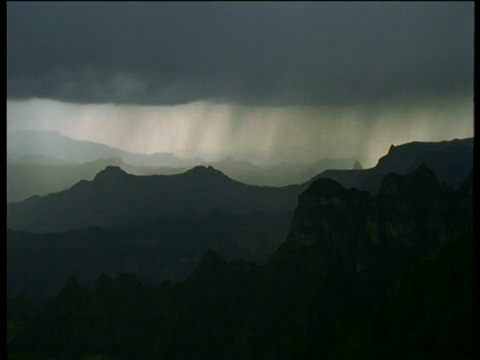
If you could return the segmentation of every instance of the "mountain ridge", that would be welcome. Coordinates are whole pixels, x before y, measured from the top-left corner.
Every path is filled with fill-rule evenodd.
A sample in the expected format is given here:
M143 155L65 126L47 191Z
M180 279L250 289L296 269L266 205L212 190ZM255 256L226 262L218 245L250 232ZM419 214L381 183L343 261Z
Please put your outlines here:
M356 187L361 190L374 194L379 190L383 177L388 173L392 172L404 175L412 171L423 163L432 169L440 181L445 183L454 187L458 187L465 178L473 165L473 150L474 138L466 138L435 142L423 142L417 141L390 147L388 153L381 157L373 168L365 169L361 170L357 169L345 170L327 170L316 176L312 180L328 177L333 179L347 187Z
M451 357L458 353L473 359L470 348L456 349L458 345L468 346L472 344L471 283L460 280L471 275L472 233L472 172L464 179L462 187L455 190L439 182L428 167L421 165L408 175L389 174L385 176L383 190L373 195L355 188L347 189L331 179L318 179L300 196L288 237L270 257L265 266L239 261L227 261L212 250L205 252L191 275L182 283L163 282L158 286L140 286L137 276L120 274L113 281L101 274L93 289L84 288L70 278L58 297L44 306L40 315L10 342L8 348L11 355L33 354L39 359L56 357L81 358L90 355L124 359L140 354L145 358L218 359L283 359L395 358L407 354L421 358L444 353ZM440 346L440 350L432 349L432 344Z
M264 211L278 213L293 211L298 194L306 185L293 185L282 188L262 187L243 184L228 177L212 167L204 167L200 166L181 174L140 176L131 175L117 167L108 167L97 175L92 181L81 181L67 190L42 197L33 197L18 203L7 204L7 226L13 229L22 229L34 232L60 232L72 229L84 229L90 227L126 227L140 224L156 217L171 214L203 214L212 210L220 210L235 213L248 213L254 211Z
M41 155L66 161L85 162L116 157L120 157L124 161L138 165L175 166L184 166L192 162L180 159L171 153L161 153L145 154L130 152L101 143L83 140L76 140L62 134L57 131L19 130L11 133L8 135L10 139L7 143L7 155L13 158L33 154Z

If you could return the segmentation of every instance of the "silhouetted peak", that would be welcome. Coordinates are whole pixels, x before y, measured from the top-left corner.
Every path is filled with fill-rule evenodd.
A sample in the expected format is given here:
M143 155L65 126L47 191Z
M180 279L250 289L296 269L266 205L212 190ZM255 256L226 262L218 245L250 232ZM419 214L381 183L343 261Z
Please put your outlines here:
M420 187L424 189L428 189L430 187L438 187L439 183L437 178L435 174L425 163L421 163L417 168L410 173L406 175L406 179L409 185Z
M210 249L201 257L193 274L191 274L195 277L201 276L203 274L209 274L213 273L214 274L220 272L227 267L227 263L225 259L218 254L213 250Z
M70 274L67 279L64 287L60 295L63 298L65 298L77 300L79 299L81 294L83 294L85 289L80 285L76 277L72 274Z
M343 208L351 201L358 196L360 192L356 189L347 189L337 182L328 178L320 178L312 183L308 189L299 196L297 209L317 208L319 206L325 209L335 208L338 209Z
M114 179L122 177L127 174L125 171L118 166L108 165L105 169L101 171L96 175L94 179L97 180L109 179Z
M211 166L196 166L186 172L185 174L188 174L202 176L218 176L225 177L227 176L220 171Z
M353 164L353 169L356 170L362 170L363 168L360 162L359 161L355 161L354 166Z
M329 178L319 178L310 185L306 192L311 193L311 192L320 193L323 195L336 195L345 191L345 188L339 183Z
M214 167L209 165L210 166L199 165L194 167L189 171L194 172L205 172L209 171L209 172L213 171L217 171Z
M422 162L409 174L406 176L422 176L435 177L435 175L434 173L426 164Z
M435 174L428 166L422 163L413 171L405 176L403 176L393 173L388 174L383 178L380 190L381 194L389 196L408 195L416 194L420 196L429 194L440 186L439 182Z
M458 190L458 193L462 194L471 195L473 194L473 168L469 173L465 179L462 183Z
M115 286L116 286L121 289L126 290L133 290L138 288L141 287L141 283L138 278L134 275L132 274L122 273L117 276L113 282Z
M105 292L109 290L113 287L113 283L112 279L105 274L102 273L102 274L98 276L97 281L94 287L94 290L99 293L101 293Z
M70 274L67 279L65 285L64 289L67 290L80 288L81 287L76 277L72 274Z
M403 183L404 177L396 173L390 173L386 175L385 175L383 179L382 180L380 189L379 193L383 195L390 196L398 196L400 193L403 186Z
M226 260L216 252L214 250L210 249L200 258L199 265L221 265L226 264Z

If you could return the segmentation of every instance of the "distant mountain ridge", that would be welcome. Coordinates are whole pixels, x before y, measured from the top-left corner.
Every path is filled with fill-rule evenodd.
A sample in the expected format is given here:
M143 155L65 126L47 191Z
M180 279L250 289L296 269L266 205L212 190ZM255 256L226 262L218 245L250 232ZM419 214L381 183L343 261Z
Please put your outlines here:
M135 226L155 218L168 215L203 214L216 210L240 214L258 211L281 213L292 211L296 205L298 195L307 185L296 185L280 188L263 187L246 185L231 179L212 167L196 167L181 174L167 175L136 176L128 174L118 167L108 166L91 181L82 180L67 190L42 197L36 196L18 203L7 204L7 224L8 228L38 232L59 232L76 229L84 229L94 227L103 227L110 228Z
M264 186L275 186L279 187L294 184L301 184L306 182L316 175L328 169L350 169L356 161L353 159L336 159L324 158L314 162L297 164L284 162L274 165L265 165L261 167L244 160L234 160L231 156L219 161L208 164L223 172L230 177L242 182L246 184Z
M212 166L233 179L249 185L270 186L280 187L295 184L302 184L318 177L329 177L348 187L354 187L374 193L379 189L381 178L388 172L406 173L423 162L432 168L438 176L439 180L456 187L467 172L473 162L473 138L438 142L414 142L391 147L388 154L382 157L374 168L362 169L360 164L353 159L334 159L324 158L316 162L302 164L282 163L266 166L258 166L244 160L237 160L231 157L208 163L201 159L178 159L166 154L147 155L143 154L132 154L100 144L77 141L56 133L30 131L16 132L16 136L28 136L21 139L9 139L7 146L7 202L16 202L24 200L33 195L45 195L68 189L80 180L92 180L94 175L109 165L119 166L131 175L168 175L181 173L194 166ZM88 158L96 160L82 162L86 157L81 148L87 148ZM73 160L69 154L73 150L76 156ZM63 155L67 160L57 159ZM41 153L30 153L38 150ZM20 143L24 144L18 149Z
M190 167L185 165L184 167L150 166L128 164L119 157L100 159L83 163L69 162L41 155L27 155L7 160L7 202L16 202L24 200L34 195L46 195L68 189L80 180L92 180L97 173L109 165L119 166L128 173L134 175L166 175L177 174L187 171ZM325 159L309 164L298 164L283 163L275 166L265 167L256 166L248 162L228 157L222 160L210 163L200 162L204 166L212 166L233 179L249 185L268 186L284 186L304 183L320 172L328 168L349 168L353 160L337 160Z
M459 186L471 170L473 166L473 138L468 138L464 139L455 139L450 141L432 142L412 142L396 146L392 145L387 154L380 158L375 167L361 170L357 169L351 170L326 170L313 179L324 178L330 178L340 183L346 187L354 187L371 193L375 193L380 189L381 181L386 174L393 172L404 175L410 172L423 163L432 169L440 181L452 186L455 188Z
M36 158L25 157L17 160L7 160L7 202L16 202L24 200L34 195L38 195L42 196L68 189L81 180L92 180L98 172L102 171L106 167L110 165L118 166L133 175L174 174L184 172L186 168L159 167L137 166L127 164L118 157L107 159L100 159L80 164L55 161L53 158L44 158L45 162L39 163Z
M119 157L125 162L137 165L150 166L175 166L179 167L193 165L198 162L198 159L188 160L180 159L171 153L139 154L126 151L103 144L89 141L75 140L63 135L58 132L27 130L12 132L8 135L7 148L7 158L16 159L33 154L64 161L81 163L104 159Z
M236 212L240 209L275 211L276 205L283 212L287 207L291 209L295 202L294 198L314 180L318 178L331 178L348 188L353 187L373 193L379 190L382 178L389 172L406 173L422 162L431 167L440 181L452 186L457 187L473 166L473 138L435 143L412 143L391 147L389 153L382 157L374 168L361 170L327 170L302 184L291 187L272 189L246 185L232 179L212 168L198 167L172 177L137 177L118 170L115 176L108 175L112 169L107 169L105 174L100 173L97 177L104 180L90 182L83 180L73 186L68 190L42 198L32 198L20 203L7 205L7 225L13 228L35 231L62 231L85 228L91 226L104 226L108 227L129 226L167 213L165 201L171 204L173 212L185 213L217 209ZM276 193L279 197L267 202L263 196L252 194ZM60 215L42 220L42 213L50 214L50 207ZM204 185L192 184L203 178ZM106 184L106 177L116 183ZM78 196L78 210L73 204ZM198 179L193 181L192 174L198 175ZM157 206L154 199L164 203ZM100 204L98 200L103 198L104 204ZM98 215L88 217L89 212ZM103 187L108 188L108 191L99 190ZM151 179L164 179L157 182ZM57 221L59 226L51 225ZM288 193L286 200L283 193ZM170 169L172 173L178 170ZM35 187L35 182L29 186ZM264 204L258 206L258 201ZM106 194L111 194L111 199ZM181 199L174 194L180 195ZM60 219L64 222L62 226Z
M208 162L200 158L188 159L181 159L170 153L143 154L131 153L99 143L75 140L55 132L27 130L10 133L7 139L7 163L8 169L7 202L21 201L33 195L43 195L64 190L82 179L89 180L100 170L96 164L115 165L121 167L129 173L139 175L149 175L154 174L163 175L181 173L194 166L212 166L234 179L249 185L270 186L284 186L304 183L317 174L327 169L347 169L352 167L355 159L332 159L326 158L310 163L297 164L284 162L274 165L257 166L248 161L235 159L231 157L216 161Z

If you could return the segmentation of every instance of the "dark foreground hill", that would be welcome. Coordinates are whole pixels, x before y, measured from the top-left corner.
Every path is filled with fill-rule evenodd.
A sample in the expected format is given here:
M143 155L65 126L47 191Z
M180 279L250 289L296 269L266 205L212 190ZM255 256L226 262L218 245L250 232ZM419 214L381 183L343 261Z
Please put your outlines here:
M432 142L416 142L408 143L397 146L391 146L388 153L379 160L376 166L370 169L336 170L326 170L315 178L330 178L340 183L346 187L354 187L371 193L375 193L380 189L381 181L386 174L393 172L404 175L412 171L422 163L426 164L430 168L434 171L437 176L439 181L451 185L456 188L461 184L473 166L473 138L455 139L450 141Z
M133 358L152 359L404 359L473 359L472 308L472 193L472 173L458 190L440 184L431 170L422 164L409 175L388 174L382 181L380 191L374 196L356 189L346 189L331 179L317 179L300 197L289 236L263 267L243 260L228 262L211 250L205 253L191 277L181 283L164 282L159 286L145 286L133 275L122 274L113 279L101 274L92 290L82 287L72 275L58 297L41 308L8 345L9 359L129 359ZM10 328L14 328L15 318L10 317Z
M213 211L205 215L189 216L161 217L141 226L131 228L103 229L98 228L57 233L36 234L11 230L7 230L7 293L11 296L25 293L41 301L50 300L58 294L69 274L74 274L81 283L92 287L99 273L115 276L120 273L134 273L146 284L157 284L166 279L177 281L183 280L192 273L200 257L210 248L230 260L239 258L264 264L270 255L285 239L290 228L292 213L276 214L258 212L241 215Z
M195 215L204 215L213 210L236 214L246 214L254 212L264 212L280 214L292 212L296 205L298 194L305 189L307 185L296 185L280 188L261 187L246 185L231 179L211 167L196 167L182 174L170 175L135 176L126 173L118 167L110 166L96 175L92 181L80 181L68 190L42 197L36 196L20 202L7 205L7 228L36 232L62 232L75 229L132 227L160 217Z

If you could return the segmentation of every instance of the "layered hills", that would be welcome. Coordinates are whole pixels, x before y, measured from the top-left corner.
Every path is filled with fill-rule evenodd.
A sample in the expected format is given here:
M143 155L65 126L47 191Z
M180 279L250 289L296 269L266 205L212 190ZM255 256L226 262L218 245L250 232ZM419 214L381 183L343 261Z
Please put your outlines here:
M282 187L293 184L304 184L316 176L333 178L344 186L357 188L374 193L378 190L382 177L389 172L404 174L413 169L421 163L425 163L437 173L440 180L456 187L467 173L473 161L473 139L455 140L435 143L415 142L392 147L374 168L363 170L361 164L353 159L335 159L323 158L315 162L303 163L293 163L285 162L259 165L245 159L235 159L231 157L209 162L199 158L193 159L181 159L171 154L145 154L131 153L101 144L71 139L58 133L41 131L19 131L9 135L7 146L7 202L18 202L35 195L41 196L65 190L81 180L92 180L98 172L109 166L118 166L131 175L168 175L182 173L195 166L211 166L233 179L250 185Z
M181 283L164 282L158 286L145 286L134 275L120 274L115 279L101 274L93 288L84 287L71 275L57 298L43 306L23 329L9 342L9 358L125 359L129 358L206 359L246 359L451 358L473 359L471 280L472 270L472 198L473 176L471 170L457 190L439 181L431 169L421 164L407 175L389 173L384 176L375 195L353 188L347 189L332 179L317 179L300 195L289 234L264 266L241 260L229 262L211 250L206 252L191 275Z
M75 140L54 132L40 131L18 131L9 135L7 146L7 202L18 202L34 195L44 195L68 189L80 180L92 180L97 173L110 165L120 167L128 173L135 175L168 175L182 173L195 166L212 166L231 178L246 184L264 186L284 186L303 183L327 169L348 169L352 167L353 159L332 159L324 158L318 161L309 163L285 163L256 165L245 159L241 160L228 157L221 160L208 162L200 158L190 159L181 159L171 154L141 154L128 152L97 143Z
M11 296L26 293L40 301L50 300L58 294L69 274L75 274L80 282L88 286L93 286L98 275L102 273L112 276L125 272L134 273L146 284L157 284L166 279L177 281L184 280L191 274L200 258L207 250L212 249L229 260L242 259L264 264L270 255L285 239L289 231L292 217L292 213L277 214L261 212L240 215L216 211L212 211L203 215L190 215L162 217L132 228L101 229L101 228L54 233L35 234L21 231L7 230L7 293Z
M144 283L154 284L164 279L183 280L190 274L201 255L210 248L229 260L237 258L264 263L268 257L286 238L299 194L309 187L309 183L281 188L251 186L237 182L211 167L198 167L174 176L137 176L128 174L117 166L107 166L90 180L78 183L68 190L42 197L37 196L21 202L7 205L7 241L8 265L7 290L10 295L26 292L42 300L49 299L57 294L68 274L75 273L81 281L89 286L93 284L97 275L102 272L112 276L122 272L136 273ZM393 147L374 169L333 172L355 182L355 174L366 174L363 179L368 181L390 167L397 167L404 172L414 161L410 159L426 159L437 163L437 169L443 169L444 179L450 179L450 184L472 164L471 140L456 140L451 142L430 144L416 143ZM109 160L99 160L89 164L89 171L107 164ZM379 231L377 222L369 222L369 230L372 235ZM388 175L382 184L386 186L394 175ZM116 159L118 166L127 166L120 159ZM367 209L361 208L360 213L368 213ZM360 261L356 266L363 268L364 264ZM331 180L332 186L342 186ZM147 172L156 168L142 168Z
M142 154L129 152L103 144L89 141L74 140L57 132L28 130L12 132L8 134L7 149L8 158L15 160L24 160L30 158L34 154L36 158L41 157L67 163L81 163L94 161L100 159L120 158L127 163L136 165L147 166L191 166L196 163L198 159L183 160L170 153L166 153Z
M18 202L35 195L44 196L53 193L68 189L81 180L93 180L95 175L109 166L116 166L122 168L126 173L137 175L152 175L159 174L168 175L181 173L187 170L184 168L141 166L130 165L123 162L121 158L117 157L108 159L100 159L79 164L75 163L57 162L55 159L47 158L40 162L38 158L31 159L26 157L19 160L7 160L7 203Z
M28 156L7 160L7 202L18 202L35 195L42 196L68 189L81 180L92 180L96 174L108 166L115 166L119 167L129 174L142 176L149 175L169 175L183 173L190 168L184 164L180 167L133 165L125 162L119 157L104 159L100 159L83 163L76 163L61 161L48 157ZM339 160L323 159L314 163L300 164L283 163L272 166L258 166L244 160L238 160L228 157L219 161L208 163L202 161L197 165L206 166L211 166L233 179L249 185L268 186L274 186L279 187L304 183L316 175L327 169L339 169L351 167L352 160Z
M7 227L37 232L58 231L96 227L134 226L159 216L188 212L200 213L214 209L233 213L253 211L284 211L293 210L296 196L307 187L312 179L299 185L270 189L266 187L251 186L235 181L210 167L197 167L179 174L175 168L163 168L163 171L176 176L134 176L119 169L127 168L134 173L149 174L158 172L156 168L128 166L119 158L88 163L78 168L65 168L57 172L57 177L48 177L52 170L37 169L41 176L15 176L22 173L21 168L10 166L7 184L15 184L10 187L19 189L16 196L21 196L22 188L43 188L42 192L67 185L81 176L91 179L77 183L67 190L42 197L34 197L18 203L12 203L7 206ZM412 143L391 147L389 152L372 169L327 170L313 178L331 178L343 185L374 193L380 189L381 180L389 171L404 175L422 163L433 169L441 182L458 187L473 166L473 138L435 143ZM239 162L229 160L218 163L234 173ZM108 165L105 169L94 175L107 161L118 166ZM50 183L52 178L61 179L57 184Z

